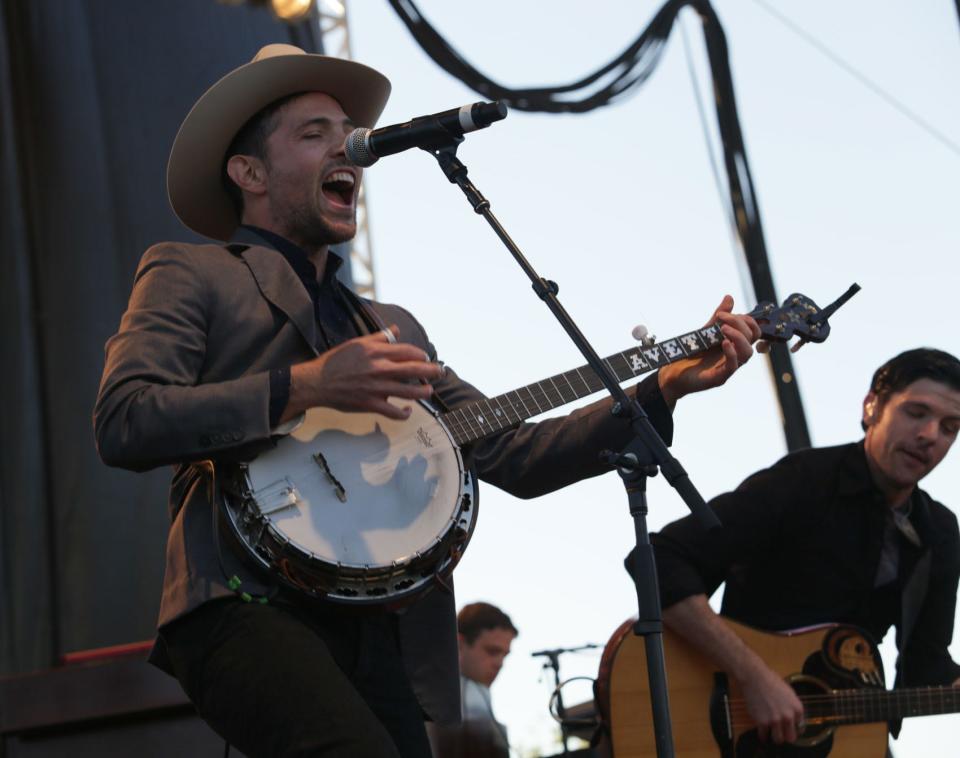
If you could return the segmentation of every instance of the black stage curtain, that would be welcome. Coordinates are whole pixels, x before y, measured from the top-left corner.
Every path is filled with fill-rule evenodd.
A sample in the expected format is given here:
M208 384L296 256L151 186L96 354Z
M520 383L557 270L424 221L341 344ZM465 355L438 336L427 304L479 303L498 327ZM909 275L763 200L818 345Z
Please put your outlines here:
M165 160L181 119L207 86L270 42L289 42L319 52L319 37L308 25L288 26L277 21L265 7L230 6L210 0L119 1L106 0L2 0L0 14L0 397L0 674L52 666L64 652L148 638L153 634L164 560L167 470L140 476L107 468L97 460L90 419L101 371L104 341L114 332L126 303L138 258L150 243L165 239L193 239L171 212L165 196Z

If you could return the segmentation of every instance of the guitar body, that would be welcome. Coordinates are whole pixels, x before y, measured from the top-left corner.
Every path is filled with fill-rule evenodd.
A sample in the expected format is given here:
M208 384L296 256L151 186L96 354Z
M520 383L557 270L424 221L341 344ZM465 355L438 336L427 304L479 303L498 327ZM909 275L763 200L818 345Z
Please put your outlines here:
M810 727L803 733L805 745L779 746L757 743L753 725L735 717L746 710L732 703L729 723L717 705L724 684L714 665L681 638L667 631L663 637L675 752L678 758L883 758L888 744L887 722L851 724L836 728ZM771 634L727 621L737 634L775 671L792 682L797 690L815 694L817 686L796 675L803 673L821 683L831 679L829 686L846 689L863 685L865 678L871 687L882 686L882 671L874 645L850 627L824 626L794 632ZM655 758L657 754L652 721L644 641L632 633L632 622L622 625L608 644L609 672L609 722L615 758ZM734 681L726 682L728 698L733 702L743 698Z

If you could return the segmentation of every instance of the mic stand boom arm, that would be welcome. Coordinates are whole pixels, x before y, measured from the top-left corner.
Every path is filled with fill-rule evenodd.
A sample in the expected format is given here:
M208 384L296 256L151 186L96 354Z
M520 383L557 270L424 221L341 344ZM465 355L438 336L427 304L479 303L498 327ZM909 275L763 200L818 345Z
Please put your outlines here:
M612 413L629 422L635 437L621 454L604 453L604 461L617 467L627 490L630 510L635 526L634 578L636 583L639 615L634 633L644 636L658 758L672 758L674 754L662 643L662 620L654 558L645 519L647 511L645 492L646 478L660 470L704 528L719 526L719 521L706 504L681 465L671 454L639 403L624 392L613 375L557 299L558 287L556 283L540 277L490 210L490 204L468 178L466 166L456 157L456 150L463 138L452 136L448 145L425 150L435 157L448 180L460 187L476 213L483 216L531 281L535 293L549 308L613 398Z

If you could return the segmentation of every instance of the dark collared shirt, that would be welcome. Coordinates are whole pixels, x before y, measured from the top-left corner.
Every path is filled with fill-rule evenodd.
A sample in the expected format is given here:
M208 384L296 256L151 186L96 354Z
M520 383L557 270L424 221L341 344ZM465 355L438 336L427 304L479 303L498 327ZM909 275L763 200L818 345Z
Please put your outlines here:
M318 279L317 270L303 249L281 236L265 229L249 225L241 226L260 237L268 248L273 249L284 257L303 284L312 301L317 325L318 351L323 352L350 339L361 336L360 325L354 312L347 304L341 284L336 275L344 261L336 253L328 252L326 264L322 279ZM276 426L289 399L290 366L272 370L270 378L270 425Z
M695 593L710 595L726 580L722 609L723 614L760 629L783 630L830 622L856 624L879 641L892 625L900 625L902 589L924 551L931 550L931 569L928 589L906 649L901 648L903 684L947 684L960 675L960 667L949 657L960 563L960 540L955 515L918 489L913 494L910 521L922 544L915 545L897 530L888 529L893 513L871 480L862 443L796 452L745 480L735 491L718 496L711 503L724 527L707 534L689 517L669 525L650 539L654 544L664 608ZM878 586L878 571L884 546L890 539L897 539L896 577Z

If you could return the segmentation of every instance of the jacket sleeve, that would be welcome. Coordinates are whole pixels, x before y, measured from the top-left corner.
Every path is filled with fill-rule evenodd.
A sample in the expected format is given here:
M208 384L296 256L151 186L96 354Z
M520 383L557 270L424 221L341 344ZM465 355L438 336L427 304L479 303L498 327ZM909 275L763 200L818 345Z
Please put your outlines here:
M236 450L249 442L269 439L269 372L259 372L220 382L199 383L207 354L207 335L211 315L212 289L204 267L193 260L194 251L185 246L164 244L148 249L140 263L127 310L123 316L118 333L108 340L105 350L105 365L94 413L94 429L99 454L106 464L141 471L169 463L213 457L221 451Z
M788 493L803 492L804 471L789 455L770 468L757 472L740 484L736 490L718 496L709 503L721 522L721 526L709 531L703 528L692 514L670 524L651 536L656 561L662 606L666 608L690 596L701 594L710 596L726 578L734 563L747 561L775 549L790 532L796 509ZM632 574L632 552L625 563Z

